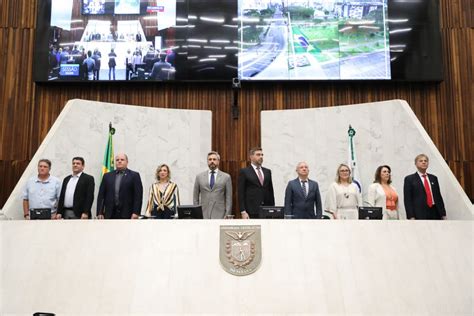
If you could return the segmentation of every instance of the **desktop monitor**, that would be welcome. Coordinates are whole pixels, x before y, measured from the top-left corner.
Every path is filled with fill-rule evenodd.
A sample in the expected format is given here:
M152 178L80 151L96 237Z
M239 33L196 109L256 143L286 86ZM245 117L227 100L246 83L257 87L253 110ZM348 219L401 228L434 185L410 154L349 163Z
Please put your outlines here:
M47 208L33 208L35 209L30 209L30 220L50 220L51 218L51 209Z
M383 216L382 209L382 207L359 207L359 219L379 220L381 220Z
M178 214L178 218L181 219L203 219L203 216L202 209L201 205L182 205L177 207Z
M283 219L284 217L284 207L282 206L262 206L260 207L259 218L262 219Z

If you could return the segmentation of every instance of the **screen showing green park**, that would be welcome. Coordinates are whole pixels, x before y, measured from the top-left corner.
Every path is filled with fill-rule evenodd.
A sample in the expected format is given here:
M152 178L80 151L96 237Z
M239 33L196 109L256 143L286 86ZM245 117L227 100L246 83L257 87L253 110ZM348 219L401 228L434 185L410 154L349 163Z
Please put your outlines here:
M387 0L360 0L356 1L344 0L285 0L281 1L267 0L239 0L239 39L238 70L240 79L245 80L338 80L390 79L390 58L387 13Z

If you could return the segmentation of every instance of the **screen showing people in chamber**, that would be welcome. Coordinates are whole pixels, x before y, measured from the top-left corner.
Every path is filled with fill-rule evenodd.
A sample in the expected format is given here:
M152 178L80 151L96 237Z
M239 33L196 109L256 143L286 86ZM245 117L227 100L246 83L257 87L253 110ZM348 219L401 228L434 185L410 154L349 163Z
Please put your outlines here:
M244 81L327 81L360 80L441 81L442 77L441 39L439 29L438 0L420 0L401 3L394 0L181 0L39 0L35 43L34 78L38 82L83 81L227 81L239 80Z

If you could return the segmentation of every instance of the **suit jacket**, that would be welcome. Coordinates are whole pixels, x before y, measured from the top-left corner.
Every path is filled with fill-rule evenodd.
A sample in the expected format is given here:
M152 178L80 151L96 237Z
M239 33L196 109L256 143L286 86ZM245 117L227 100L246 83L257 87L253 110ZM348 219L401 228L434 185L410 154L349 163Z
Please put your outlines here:
M320 219L322 216L322 203L318 183L308 179L307 188L308 195L305 197L299 178L289 181L285 193L285 214L292 215L297 219Z
M406 176L404 180L404 201L407 219L413 218L418 219L429 219L428 215L429 209L427 205L426 193L425 190L424 185L417 172L413 174ZM431 189L434 201L434 205L440 217L446 216L446 212L437 177L431 174L427 174L431 185Z
M231 214L232 210L232 184L230 175L220 170L219 170L216 176L213 188L211 190L209 183L209 174L208 170L197 175L194 184L193 199L194 205L202 205L203 215L204 219L223 219L225 215Z
M122 219L130 219L133 214L140 215L141 211L143 195L143 187L139 173L126 168L120 185L119 198L119 205L118 209ZM115 185L116 171L112 171L105 174L100 185L97 202L97 216L102 215L107 219L112 218L115 207Z
M238 189L240 209L241 212L245 210L249 214L251 218L258 218L259 214L260 206L275 206L273 185L272 184L271 170L262 167L262 171L264 178L264 183L261 185L256 173L252 166L240 170L238 182Z
M83 213L86 213L90 220L91 216L91 209L93 202L94 198L94 194L95 182L93 177L85 173L82 173L78 180L74 193L73 200L73 210L76 217L80 218ZM64 202L66 190L68 184L72 176L73 175L68 175L63 181L59 199L57 212L63 216L64 214Z

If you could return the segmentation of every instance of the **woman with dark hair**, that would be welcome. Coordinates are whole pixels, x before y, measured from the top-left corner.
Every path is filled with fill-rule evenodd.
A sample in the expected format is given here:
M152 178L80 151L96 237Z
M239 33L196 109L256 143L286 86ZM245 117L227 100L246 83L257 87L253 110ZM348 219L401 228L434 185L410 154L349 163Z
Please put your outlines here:
M340 164L337 170L335 182L331 184L326 195L326 201L325 203L327 212L332 214L335 219L349 219L358 220L358 207L362 205L362 199L357 187L352 183L351 170L349 166L345 164Z
M145 215L148 217L154 217L160 219L172 219L177 217L177 207L180 203L179 198L179 191L177 185L170 180L171 174L168 165L162 164L156 169L156 177L157 181L151 187Z
M391 184L391 168L387 165L382 165L377 168L375 174L375 178L374 183L369 186L368 191L368 196L367 200L370 206L379 207L383 207L383 219L395 220L399 219L398 204L398 195L395 189Z

